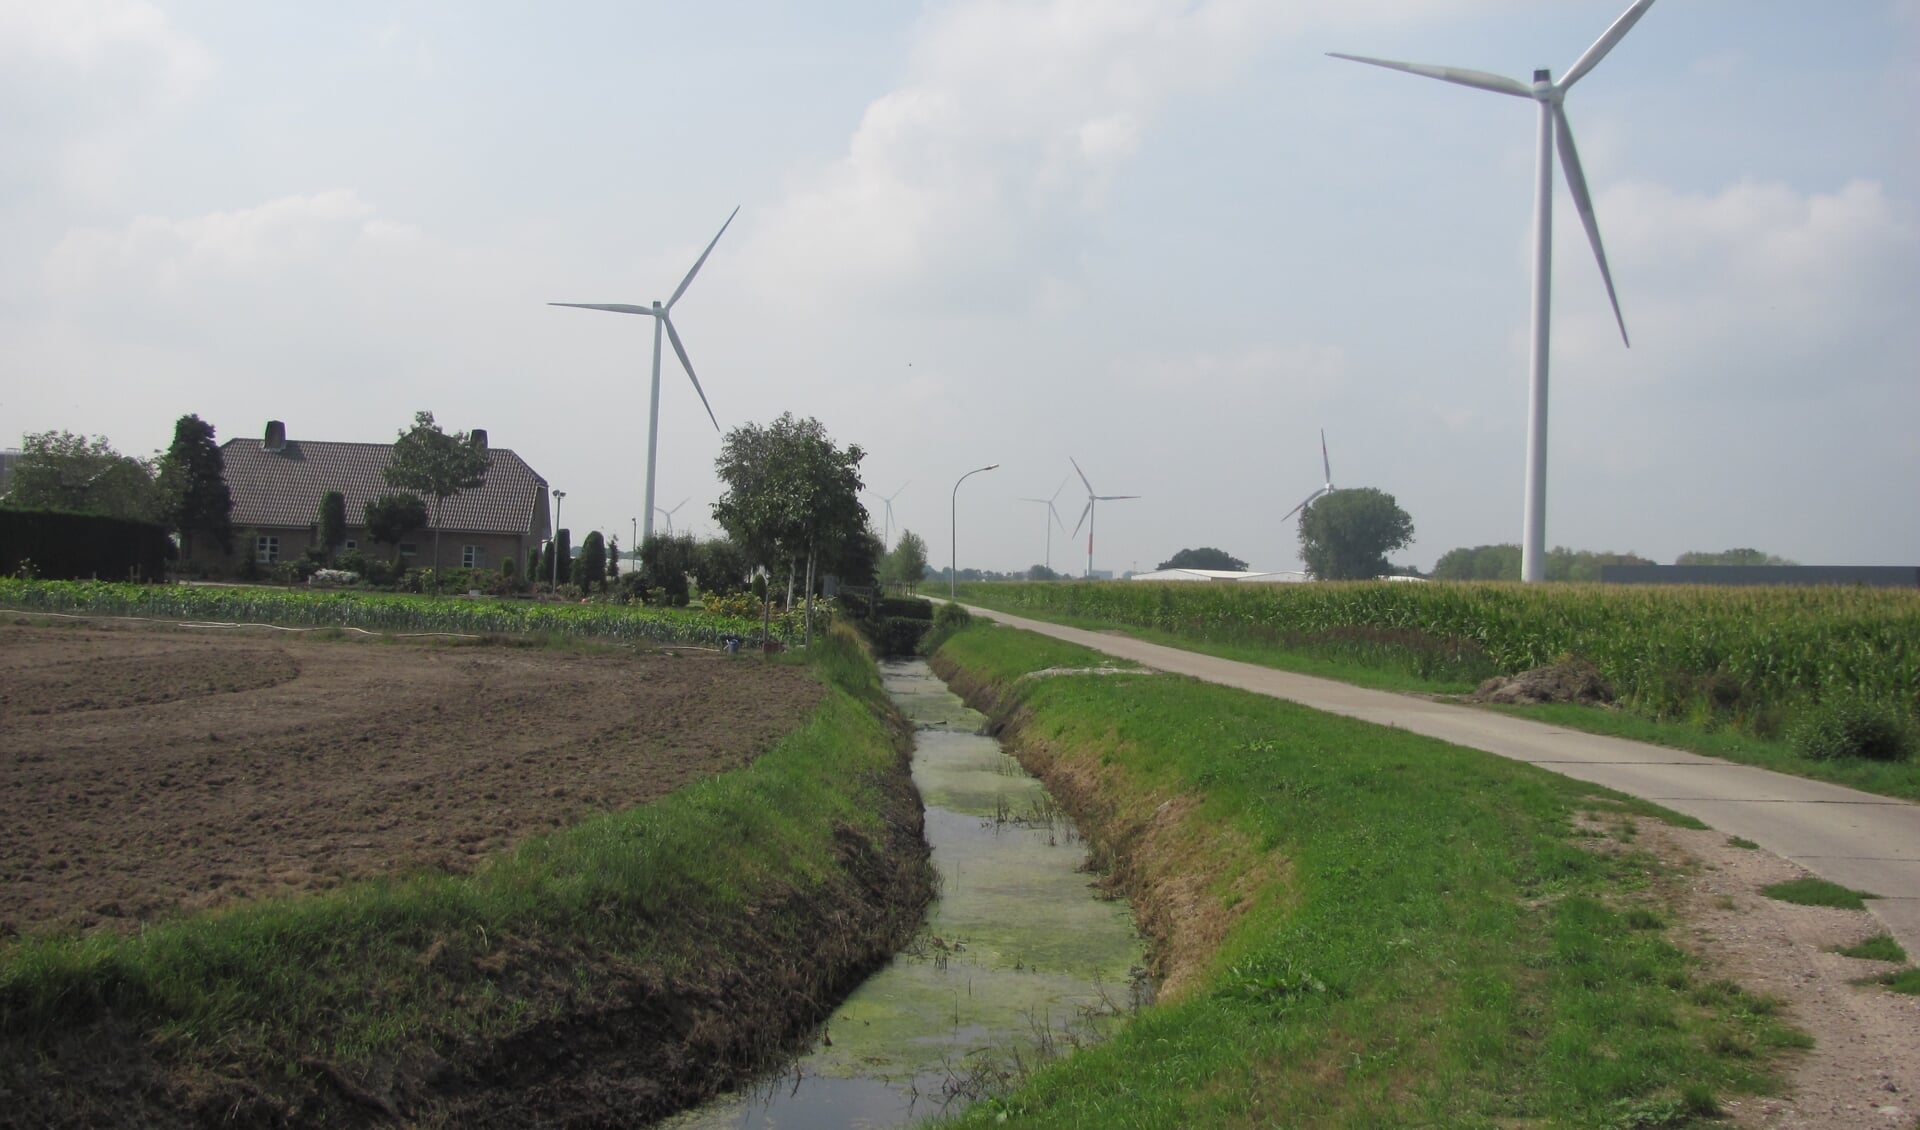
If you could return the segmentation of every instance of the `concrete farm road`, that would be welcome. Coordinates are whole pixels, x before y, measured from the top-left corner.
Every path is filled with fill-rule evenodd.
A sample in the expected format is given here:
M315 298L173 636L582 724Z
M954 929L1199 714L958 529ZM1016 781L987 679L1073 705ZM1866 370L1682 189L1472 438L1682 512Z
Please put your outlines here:
M1827 880L1880 896L1866 904L1909 954L1920 955L1920 805L1650 744L1570 730L1473 707L1442 703L1200 654L1119 635L1072 628L970 606L973 615L1077 644L1156 669L1283 699L1323 711L1396 728L1521 761L1635 796L1698 819L1719 831L1750 840Z

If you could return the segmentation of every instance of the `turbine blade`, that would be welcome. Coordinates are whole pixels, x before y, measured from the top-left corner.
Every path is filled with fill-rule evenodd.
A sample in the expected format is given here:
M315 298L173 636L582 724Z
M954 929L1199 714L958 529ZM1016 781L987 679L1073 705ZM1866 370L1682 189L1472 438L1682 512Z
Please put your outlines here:
M665 307L670 310L688 288L696 275L725 231L739 211L739 206L736 207L722 227L696 261L670 299L666 302Z
M1083 471L1078 467L1077 462L1070 455L1070 462L1086 487L1089 496L1093 496L1093 490Z
M1056 507L1053 504L1052 500L1046 500L1054 522L1063 532L1067 532L1063 521L1060 517Z
M1341 53L1328 52L1331 57L1367 64L1489 91L1527 98L1533 97L1532 87L1515 79L1480 71L1462 68L1401 62Z
M1307 504L1307 500L1304 500L1284 515L1281 521L1283 524L1304 509Z
M1556 85L1558 89L1564 92L1596 66L1631 29L1652 5L1655 0L1636 0L1633 4L1569 68Z
M1083 511L1072 532L1076 536L1080 529L1086 522L1088 516L1092 511L1094 503L1094 498L1090 495L1088 501Z
M547 304L553 306L588 309L622 313L651 315L655 312L653 307L628 304L600 304L566 303L553 302Z
M1117 500L1138 499L1144 496L1094 496L1097 500L1106 501Z
M1563 106L1555 101L1554 108L1557 147L1568 185L1595 256L1625 345L1631 348L1604 251L1591 197Z
M1331 481L1330 461L1328 457L1324 429L1321 429L1320 434L1323 457L1323 470L1325 474L1325 482L1327 487L1331 487Z
M669 317L662 316L661 321L665 327L673 348L703 403L717 431L721 430L692 366L689 357Z
M1069 477L1063 477L1062 481L1050 497L1050 501L1055 500L1067 484Z

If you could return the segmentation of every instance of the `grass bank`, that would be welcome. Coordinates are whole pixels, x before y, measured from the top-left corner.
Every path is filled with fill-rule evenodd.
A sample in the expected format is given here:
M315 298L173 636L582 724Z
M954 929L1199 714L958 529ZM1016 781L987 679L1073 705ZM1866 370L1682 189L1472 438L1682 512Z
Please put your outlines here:
M25 937L0 944L0 1126L354 1124L385 1118L422 1126L519 1126L595 1119L640 1122L701 1098L770 1062L913 932L930 891L917 799L904 765L905 750L872 664L851 634L838 630L817 643L808 662L832 689L816 712L747 768L692 785L650 806L606 815L522 844L466 876L431 872L164 922L133 936Z
M1559 725L1661 744L1904 799L1920 800L1920 757L1892 763L1853 758L1813 760L1799 755L1784 736L1794 723L1834 701L1864 701L1907 721L1911 733L1920 733L1920 594L1902 590L1565 585L1431 584L1196 585L1058 582L962 585L961 600L996 610L1093 630L1121 630L1142 640L1383 690L1448 695L1465 694L1490 675L1515 673L1573 655L1594 663L1620 693L1620 708L1560 706L1502 708Z
M999 627L977 626L953 636L935 657L936 668L1007 727L1003 738L1070 808L1151 932L1169 991L1112 1041L1033 1074L1018 1090L970 1109L957 1124L1120 1127L1278 1125L1357 1127L1420 1125L1681 1126L1711 1117L1723 1097L1770 1090L1774 1052L1806 1042L1772 1016L1774 1006L1704 972L1667 937L1663 865L1632 847L1633 822L1658 816L1657 808L1497 757L1175 676L1138 674L1024 676L1036 671L1100 666L1096 652Z

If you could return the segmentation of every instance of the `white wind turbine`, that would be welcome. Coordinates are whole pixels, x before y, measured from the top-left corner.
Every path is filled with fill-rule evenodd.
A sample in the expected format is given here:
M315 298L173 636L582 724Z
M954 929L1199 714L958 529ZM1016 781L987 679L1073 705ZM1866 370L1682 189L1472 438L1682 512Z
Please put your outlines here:
M1562 103L1568 90L1598 64L1648 10L1655 0L1637 0L1577 59L1557 83L1546 69L1535 70L1531 85L1507 77L1469 69L1408 63L1336 53L1332 56L1485 90L1534 100L1538 107L1529 420L1523 530L1522 579L1531 583L1545 580L1545 512L1551 246L1551 219L1554 152L1557 147L1569 189L1595 255L1624 343L1628 338L1604 253L1591 198Z
M882 501L884 509L883 545L891 545L891 530L894 520L892 505L893 500L911 483L909 479L891 495L883 496L873 495Z
M738 211L737 206L664 305L657 300L649 306L626 304L552 303L548 305L651 316L655 319L644 510L646 517L642 530L642 542L653 536L653 517L657 509L655 505L655 481L662 346L662 332L667 336L718 432L718 423L699 383L682 342L670 319L670 311L685 292Z
M1328 460L1324 429L1320 433L1323 458L1323 470L1325 474L1325 484L1308 496L1282 518L1282 524L1321 497L1334 492L1335 488L1331 477L1330 464Z
M1136 499L1142 496L1102 496L1095 494L1090 482L1075 462L1070 455L1070 461L1087 489L1087 503L1073 532L1077 534L1082 524L1088 529L1088 555L1087 576L1091 578L1093 570L1093 547L1094 541L1093 520L1096 501L1106 501Z
M662 515L666 520L666 536L671 537L673 533L673 516L690 501L690 496L671 509L661 508L656 507L656 512Z
M1050 553L1051 530L1056 525L1065 532L1064 522L1059 516L1055 502L1068 481L1065 477L1050 498L1023 498L1019 500L1042 504L1047 507L1049 517L1045 520L1046 554L1043 564L1051 572Z

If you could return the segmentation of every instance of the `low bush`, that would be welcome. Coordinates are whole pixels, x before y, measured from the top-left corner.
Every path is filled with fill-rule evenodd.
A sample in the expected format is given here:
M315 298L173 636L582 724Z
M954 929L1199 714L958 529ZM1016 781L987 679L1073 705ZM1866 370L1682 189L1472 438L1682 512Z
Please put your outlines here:
M881 618L877 623L869 622L866 628L876 653L883 658L912 655L919 651L923 637L928 634L930 626L928 621L914 618L892 616Z
M1899 712L1871 702L1855 698L1839 698L1822 702L1811 708L1789 728L1788 739L1802 756L1816 760L1861 759L1886 762L1909 760L1913 756L1914 738L1911 725Z

